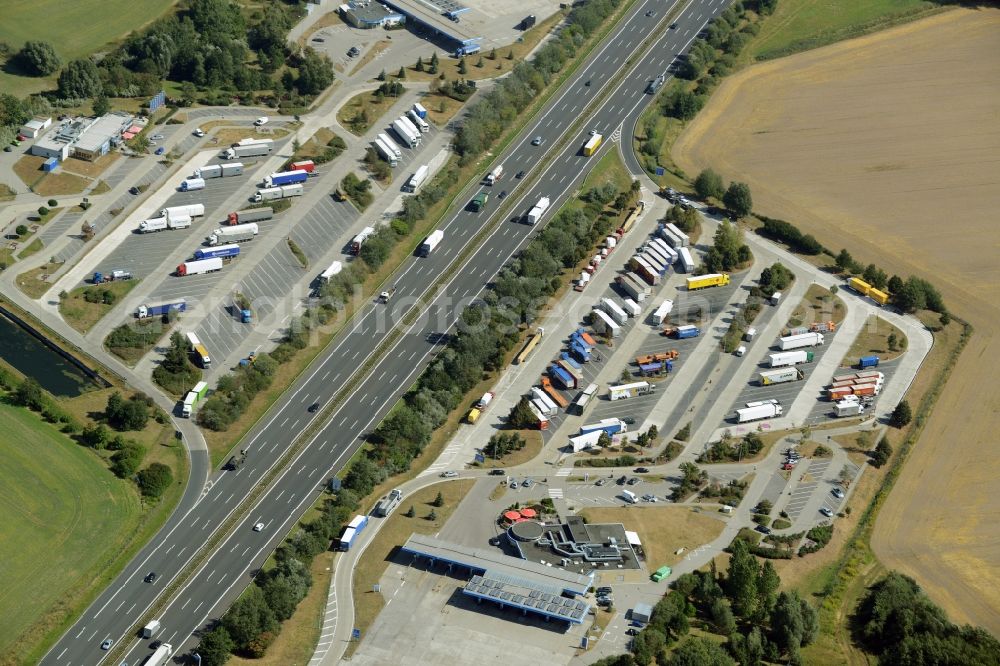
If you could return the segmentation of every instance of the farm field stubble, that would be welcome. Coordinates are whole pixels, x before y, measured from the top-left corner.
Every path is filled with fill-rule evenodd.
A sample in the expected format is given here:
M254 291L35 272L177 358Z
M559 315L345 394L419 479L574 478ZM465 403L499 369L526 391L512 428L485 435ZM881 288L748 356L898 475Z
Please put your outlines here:
M873 262L891 273L927 277L941 290L951 311L971 322L976 329L876 524L873 547L884 564L914 577L957 623L972 622L1000 635L1000 492L1000 480L995 473L1000 456L993 442L1000 427L1000 393L988 389L1000 374L998 233L995 214L1000 207L1000 9L954 9L904 26L750 68L726 80L676 143L673 158L690 175L710 166L727 178L750 183L757 211L788 220L835 251L846 246L861 263Z

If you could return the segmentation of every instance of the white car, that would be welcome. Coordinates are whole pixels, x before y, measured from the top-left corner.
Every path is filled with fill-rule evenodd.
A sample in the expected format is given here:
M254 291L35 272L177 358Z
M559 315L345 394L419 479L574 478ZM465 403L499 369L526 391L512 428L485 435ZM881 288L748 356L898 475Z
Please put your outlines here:
M193 135L200 138L205 136L206 133L200 128L196 128L193 133Z
M453 478L458 476L458 472L453 470L449 470L449 471L442 472L440 476L443 478Z
M269 121L269 117L263 116L265 117L259 117L259 118L255 120L254 125L257 126L262 126L268 123Z
M260 532L264 529L264 525L265 526L263 522L257 522L253 527L253 531L258 532Z
M819 509L820 513L822 513L824 516L832 518L834 514L833 513L830 509L824 506Z
M155 134L150 137L150 138L154 140L160 140L164 139L164 135L160 134Z

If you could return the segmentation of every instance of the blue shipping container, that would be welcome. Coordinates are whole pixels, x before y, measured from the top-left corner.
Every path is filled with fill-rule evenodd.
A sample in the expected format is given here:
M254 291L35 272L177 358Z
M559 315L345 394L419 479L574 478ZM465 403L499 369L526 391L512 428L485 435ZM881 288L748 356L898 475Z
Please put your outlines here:
M580 362L585 363L590 361L590 355L588 349L574 341L570 348L572 352Z
M572 343L575 343L583 347L589 351L593 349L593 345L589 344L582 336L583 329L579 329L572 334L570 339Z
M679 339L693 338L698 336L701 332L699 328L692 326L688 326L684 327L679 327L677 333L676 337Z
M868 356L860 358L859 367L860 369L864 369L868 368L877 367L879 364L879 357L875 356Z
M59 163L57 158L51 157L44 162L41 169L45 172L50 172L56 169Z
M581 370L582 366L567 352L562 352L560 356L561 359L569 364L577 370Z

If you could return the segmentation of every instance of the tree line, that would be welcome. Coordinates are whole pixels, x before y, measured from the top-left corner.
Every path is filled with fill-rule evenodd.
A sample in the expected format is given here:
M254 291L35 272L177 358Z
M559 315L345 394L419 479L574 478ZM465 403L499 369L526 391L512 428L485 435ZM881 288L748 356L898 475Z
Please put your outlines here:
M567 63L574 58L586 39L592 35L614 11L621 0L592 0L572 9L562 30L538 50L532 59L516 65L509 76L503 78L470 109L466 120L458 130L454 144L462 165L467 164L485 153L509 127L512 120L526 109L537 96L552 82Z

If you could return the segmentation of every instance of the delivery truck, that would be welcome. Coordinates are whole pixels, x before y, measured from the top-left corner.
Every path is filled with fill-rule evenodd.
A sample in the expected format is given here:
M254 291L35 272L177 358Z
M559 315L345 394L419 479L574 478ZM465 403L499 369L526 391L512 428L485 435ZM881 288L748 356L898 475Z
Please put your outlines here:
M680 247L678 250L679 258L679 262L682 272L689 273L694 271L695 265L692 255L687 247Z
M549 367L550 376L565 389L568 390L577 388L577 382L576 377L557 364L554 364Z
M641 313L641 308L637 302L630 298L626 298L622 300L623 307L627 314L632 317L639 317Z
M618 418L607 418L594 423L582 425L579 434L584 435L593 432L604 432L610 435L620 434L628 431L628 427L626 423Z
M237 257L240 253L240 245L233 243L222 245L205 249L198 248L194 253L195 260L203 260L213 258L232 258Z
M420 143L420 138L418 134L406 127L402 118L399 118L393 121L392 126L393 129L397 135L402 141L404 145L412 149L418 147Z
M800 380L804 378L804 374L800 369L793 367L781 368L763 371L759 373L759 383L763 386L768 386L776 384L791 382Z
M312 160L304 160L300 161L297 161L290 164L287 169L289 171L303 170L311 174L315 172L315 162Z
M602 144L603 138L602 134L594 134L584 143L582 150L583 155L589 157L594 155Z
M834 404L835 413L837 417L841 417L858 416L864 414L865 406L856 399L854 400L842 400Z
M428 236L420 246L418 252L419 256L426 257L437 247L438 247L443 240L444 236L444 232L441 230L435 230Z
M235 163L207 165L195 170L193 174L193 178L210 179L242 175L244 167L242 163L237 162Z
M486 184L492 186L502 178L504 172L503 165L499 165L486 175L485 180Z
M342 262L338 261L334 261L324 272L320 274L319 278L320 284L327 284L333 277L341 272L343 267Z
M140 319L166 315L172 312L186 312L186 301L181 299L167 303L155 305L141 305L137 307L134 313L135 318Z
M247 242L253 240L259 232L259 226L255 223L250 223L231 226L221 227L213 231L206 239L208 246L214 246L226 243L236 243Z
M547 416L553 416L557 415L559 411L557 403L541 388L534 386L531 389L532 398L537 406L544 407L543 414Z
M180 191L185 192L200 190L205 188L205 180L202 178L191 178L183 180L179 188Z
M809 351L799 350L769 354L769 363L771 368L776 368L794 365L804 363L811 363L814 358L814 353Z
M165 208L160 211L160 216L169 220L177 218L189 217L191 218L203 216L205 213L205 208L203 204L190 204Z
M676 326L666 327L663 331L663 335L676 338L677 339L684 339L698 337L701 332L700 328L693 325L684 325L680 326Z
M873 368L878 366L880 360L878 356L866 356L860 358L858 366L860 370L861 369Z
M160 621L154 619L147 623L141 630L141 636L146 639L151 638L159 632L162 626Z
M269 220L273 218L274 210L269 207L263 207L233 212L228 215L226 224L231 226Z
M779 348L783 351L793 350L805 347L824 345L824 337L821 333L815 332L796 334L779 338Z
M673 301L669 299L665 299L653 313L652 318L654 326L659 327L667 320L673 308Z
M301 196L304 194L304 189L302 184L292 184L278 187L260 189L254 194L253 201L259 203L265 201L276 200Z
M402 189L411 193L415 193L420 186L424 183L428 174L428 165L421 165L411 176Z
M783 407L775 401L766 401L757 403L748 403L747 407L736 410L736 418L738 423L745 423L758 420L777 417L783 413Z
M535 225L543 216L549 207L550 201L548 197L541 197L537 204L529 210L525 217L526 224Z
M292 171L273 173L263 179L263 188L272 188L299 183L303 183L307 181L309 176L309 172L300 169Z
M374 227L366 227L352 239L350 247L350 253L355 256L359 255L361 248L366 240L376 233Z
M420 118L425 119L427 118L427 110L419 103L413 103L412 109Z
M177 266L176 273L177 277L192 275L198 275L221 271L223 264L223 259L219 257L206 259L185 262Z
M392 512L400 503L404 493L398 488L390 491L390 493L380 499L374 509L374 514L378 517L384 518L389 516Z
M187 216L178 216L171 219L164 217L154 218L140 222L138 229L139 233L148 233L157 232L168 229L182 229L190 227L192 223L192 219Z
M730 278L728 274L707 274L703 275L688 277L686 279L687 290L691 291L705 288L728 285L730 282Z

